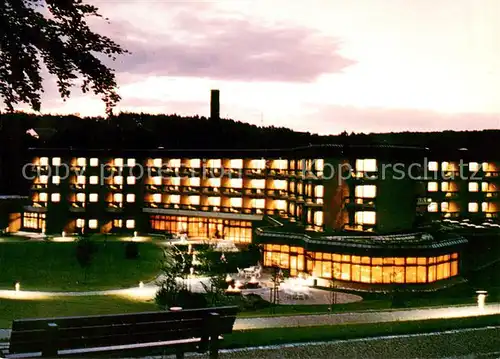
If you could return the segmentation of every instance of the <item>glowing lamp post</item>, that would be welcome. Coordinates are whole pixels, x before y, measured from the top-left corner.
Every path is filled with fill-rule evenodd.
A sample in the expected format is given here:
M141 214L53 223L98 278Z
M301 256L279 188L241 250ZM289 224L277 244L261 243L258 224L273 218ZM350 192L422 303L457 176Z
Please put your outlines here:
M144 284L141 280L139 283L139 288L144 288Z
M64 239L66 236L66 232L64 231L63 230L62 234L61 234Z
M20 284L21 283L17 282L15 284L15 291L18 292L20 291Z
M477 297L477 301L478 307L482 312L485 308L485 303L487 292L488 291L481 290L480 291L476 291Z
M133 237L134 240L137 239L138 233L139 232L135 231L134 230Z

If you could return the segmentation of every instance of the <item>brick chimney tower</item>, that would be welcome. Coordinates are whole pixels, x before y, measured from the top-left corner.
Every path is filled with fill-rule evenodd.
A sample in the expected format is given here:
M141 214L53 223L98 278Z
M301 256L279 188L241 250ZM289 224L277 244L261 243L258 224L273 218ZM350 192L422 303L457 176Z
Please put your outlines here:
M220 91L216 89L212 89L211 92L210 113L210 119L215 120L219 120L220 118Z

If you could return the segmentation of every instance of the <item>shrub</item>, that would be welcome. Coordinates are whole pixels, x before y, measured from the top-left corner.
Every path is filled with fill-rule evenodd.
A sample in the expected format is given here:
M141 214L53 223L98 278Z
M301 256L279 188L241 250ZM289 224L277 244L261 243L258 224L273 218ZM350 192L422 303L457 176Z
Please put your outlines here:
M186 309L207 308L207 300L205 294L201 293L196 293L183 289L177 291L173 290L169 290L165 287L161 287L156 294L155 299L156 304L163 308L178 307L183 307L181 308Z
M127 242L125 245L125 258L128 259L137 259L139 256L139 248L138 243L134 242Z

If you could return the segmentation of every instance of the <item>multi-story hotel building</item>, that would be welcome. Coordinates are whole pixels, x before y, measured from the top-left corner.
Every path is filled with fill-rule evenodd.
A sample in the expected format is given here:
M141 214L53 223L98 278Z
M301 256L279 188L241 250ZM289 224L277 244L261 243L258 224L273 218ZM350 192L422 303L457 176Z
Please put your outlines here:
M183 233L193 239L230 240L238 244L257 243L262 244L264 265L290 269L292 275L306 273L321 279L335 278L346 283L376 286L393 283L424 285L436 282L442 283L462 273L465 239L452 231L434 230L427 225L434 220L445 220L452 224L461 221L480 230L491 225L499 210L498 164L486 161L458 160L427 160L433 156L429 149L410 147L328 145L283 150L247 151L238 150L176 151L163 150L114 152L106 150L90 151L35 149L33 163L25 167L25 174L32 182L32 203L25 207L22 219L22 229L51 233L131 232L148 233Z

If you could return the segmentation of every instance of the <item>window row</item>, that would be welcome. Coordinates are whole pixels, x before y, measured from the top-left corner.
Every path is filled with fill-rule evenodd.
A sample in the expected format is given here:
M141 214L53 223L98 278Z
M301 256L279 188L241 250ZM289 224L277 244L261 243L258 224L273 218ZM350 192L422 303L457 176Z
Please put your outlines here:
M229 240L240 243L250 243L252 235L252 225L250 221L228 220L213 218L190 217L176 216L169 216L155 215L150 217L150 225L153 230L164 231L174 234L185 234L189 237Z

